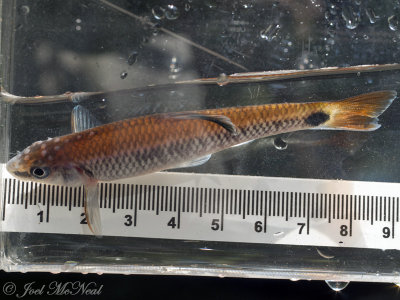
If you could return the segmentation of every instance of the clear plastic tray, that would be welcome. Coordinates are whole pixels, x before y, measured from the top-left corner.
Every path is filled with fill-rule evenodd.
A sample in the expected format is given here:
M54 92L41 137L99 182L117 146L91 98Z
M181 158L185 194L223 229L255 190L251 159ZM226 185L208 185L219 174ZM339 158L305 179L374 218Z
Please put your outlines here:
M352 1L344 3L333 1L305 1L301 3L270 1L184 1L167 3L162 1L63 1L59 2L11 0L2 3L2 90L17 96L58 95L68 92L132 90L94 95L87 99L75 98L103 123L151 113L258 104L338 99L375 90L396 89L400 78L400 71L365 72L223 85L227 74L268 70L307 69L398 62L399 47L398 8L392 1ZM399 281L400 252L395 250L364 249L300 246L213 242L119 237L11 232L1 232L1 268L8 271L90 272L204 275L271 278L314 279L342 281ZM381 119L382 129L369 133L323 131L301 132L260 140L245 147L230 149L216 155L205 165L194 168L190 172L201 173L390 182L399 182L400 170L397 166L399 143L399 104L394 103ZM0 113L1 163L5 162L17 152L35 141L71 132L71 111L77 103L66 101L36 104L13 103L3 94ZM191 83L175 84L173 82L212 77L218 78L220 84ZM320 252L329 253L329 258L321 256Z

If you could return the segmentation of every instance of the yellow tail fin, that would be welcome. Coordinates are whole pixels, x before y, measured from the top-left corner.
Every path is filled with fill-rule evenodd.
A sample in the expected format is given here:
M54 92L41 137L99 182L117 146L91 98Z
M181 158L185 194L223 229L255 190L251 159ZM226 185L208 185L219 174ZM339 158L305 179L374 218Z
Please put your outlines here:
M330 116L329 120L319 127L322 129L338 129L358 131L372 131L378 129L380 126L377 117L383 113L391 104L397 95L397 92L393 90L388 90L386 91L378 91L347 98L343 100L327 103L326 111Z

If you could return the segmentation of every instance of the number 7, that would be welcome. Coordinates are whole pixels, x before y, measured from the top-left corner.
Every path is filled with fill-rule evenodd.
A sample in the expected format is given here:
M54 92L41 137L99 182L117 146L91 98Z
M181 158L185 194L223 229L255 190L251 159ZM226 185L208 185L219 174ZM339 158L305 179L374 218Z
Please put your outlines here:
M299 234L302 234L303 228L305 227L306 223L297 223L298 226L300 226L299 230Z

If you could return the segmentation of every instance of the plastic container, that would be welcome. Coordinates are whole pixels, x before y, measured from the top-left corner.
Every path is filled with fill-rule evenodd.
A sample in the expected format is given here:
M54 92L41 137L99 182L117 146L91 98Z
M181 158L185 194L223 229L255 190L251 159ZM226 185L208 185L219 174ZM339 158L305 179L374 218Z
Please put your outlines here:
M305 1L301 3L269 1L182 1L178 2L148 1L127 2L123 1L36 1L10 0L2 3L2 38L1 42L3 91L20 96L57 95L69 92L89 91L94 92L138 88L127 92L106 93L93 96L80 102L102 123L158 112L234 106L264 103L294 102L338 99L371 91L397 88L400 77L399 71L365 72L274 81L224 85L225 74L252 71L341 67L368 64L386 64L398 61L400 34L398 5L391 1ZM332 280L339 281L399 281L400 251L371 249L256 244L121 237L33 233L15 232L1 232L1 269L8 271L28 271L169 274ZM189 170L198 173L389 182L398 182L400 173L398 164L400 104L394 103L381 119L382 128L370 133L315 131L300 132L258 141L246 146L214 155L211 162ZM0 112L1 144L0 150L2 163L33 142L71 132L71 112L77 104L72 101L60 101L38 104L12 103L3 95ZM180 81L217 76L220 84L167 84ZM321 256L320 252L329 253L328 257Z

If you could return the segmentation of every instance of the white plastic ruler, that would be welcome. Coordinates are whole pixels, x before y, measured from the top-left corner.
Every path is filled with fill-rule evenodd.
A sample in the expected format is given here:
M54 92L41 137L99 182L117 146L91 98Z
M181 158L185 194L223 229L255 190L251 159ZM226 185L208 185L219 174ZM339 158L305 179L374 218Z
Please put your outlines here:
M400 183L388 183L325 180L261 177L162 172L146 176L98 184L103 235L116 236L253 243L371 248L382 249L400 249L399 199L400 195ZM1 202L1 232L29 232L75 234L91 234L85 222L83 211L83 187L77 188L54 186L16 180L5 169L3 164L0 198Z

